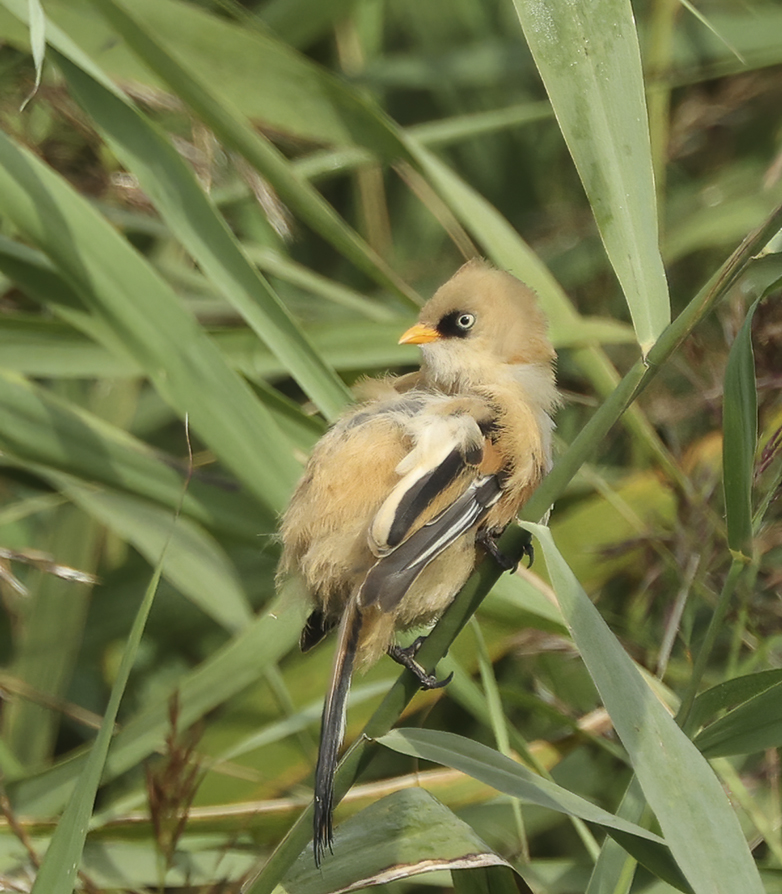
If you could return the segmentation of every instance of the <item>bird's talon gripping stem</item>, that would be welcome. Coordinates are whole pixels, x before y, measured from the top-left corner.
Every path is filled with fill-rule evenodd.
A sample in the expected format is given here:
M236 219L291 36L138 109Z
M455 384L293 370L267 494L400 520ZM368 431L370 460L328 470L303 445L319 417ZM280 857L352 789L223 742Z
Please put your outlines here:
M487 530L480 530L476 537L476 541L494 560L499 567L504 571L515 573L518 567L518 562L511 559L507 556L498 548L495 537Z
M495 537L487 530L480 530L476 536L476 541L494 560L501 569L514 574L518 568L519 561L515 561L503 553L498 546ZM522 557L526 556L529 560L527 568L531 567L534 559L534 550L531 541L531 535L528 535L528 540L524 544L522 548Z
M439 681L434 674L428 674L420 664L416 661L415 657L426 637L422 635L409 646L404 648L394 644L388 647L387 653L393 660L406 668L413 673L423 690L431 690L445 687L453 679L453 672L444 679Z
M527 568L530 569L534 561L534 548L532 542L532 534L528 531L522 529L525 536L525 540L522 547L522 557L528 557L528 561Z

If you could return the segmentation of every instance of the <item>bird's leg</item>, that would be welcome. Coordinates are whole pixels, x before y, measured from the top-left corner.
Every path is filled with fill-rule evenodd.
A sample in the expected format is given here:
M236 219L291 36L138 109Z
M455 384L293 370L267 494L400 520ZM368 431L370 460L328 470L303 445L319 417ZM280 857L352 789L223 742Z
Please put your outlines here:
M389 645L386 653L396 662L411 671L418 681L422 689L427 690L443 688L453 679L453 673L449 674L445 679L438 681L434 674L427 674L423 667L414 659L426 638L420 635L410 646L403 648L396 644Z
M509 571L514 574L519 565L519 561L515 561L503 553L499 548L496 541L496 537L487 529L481 529L476 536L476 541L495 561L503 571ZM528 557L528 569L533 564L534 558L534 551L531 534L525 531L526 539L522 547L522 553L520 558Z

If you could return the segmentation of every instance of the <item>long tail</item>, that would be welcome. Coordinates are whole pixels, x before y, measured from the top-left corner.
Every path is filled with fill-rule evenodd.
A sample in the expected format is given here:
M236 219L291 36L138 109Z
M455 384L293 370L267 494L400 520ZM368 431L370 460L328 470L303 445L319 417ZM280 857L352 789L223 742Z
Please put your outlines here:
M316 867L320 866L323 854L327 847L331 850L333 837L332 818L334 803L334 780L339 750L343 740L345 728L346 705L362 622L362 615L354 599L350 599L340 623L337 647L322 716L319 753L316 770L314 794L313 847Z

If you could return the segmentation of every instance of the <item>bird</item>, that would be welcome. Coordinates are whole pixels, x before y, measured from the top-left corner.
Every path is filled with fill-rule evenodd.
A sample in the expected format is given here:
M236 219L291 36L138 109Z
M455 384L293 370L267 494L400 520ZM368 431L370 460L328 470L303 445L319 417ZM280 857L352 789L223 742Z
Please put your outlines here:
M448 682L426 672L414 659L423 637L405 649L396 644L396 632L430 625L440 616L487 553L507 571L516 566L495 543L551 467L553 415L560 401L555 380L555 354L535 292L512 275L477 257L461 266L421 309L418 322L404 332L398 343L421 346L421 366L417 372L364 380L357 388L358 401L317 442L280 523L282 550L278 578L300 577L313 602L300 639L300 648L306 652L337 627L337 645L323 710L314 788L313 851L318 868L327 849L333 853L334 776L344 735L347 697L354 668L373 664L385 653L414 673L422 689L438 688Z

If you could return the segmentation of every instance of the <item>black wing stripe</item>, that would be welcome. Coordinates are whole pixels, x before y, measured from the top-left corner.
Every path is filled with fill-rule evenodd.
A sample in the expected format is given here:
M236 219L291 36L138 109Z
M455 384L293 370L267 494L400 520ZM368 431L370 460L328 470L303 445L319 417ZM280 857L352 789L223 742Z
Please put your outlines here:
M464 494L435 519L414 533L391 554L378 560L367 575L359 596L360 604L364 606L376 604L384 611L390 611L402 599L409 588L427 565L438 556L459 537L480 521L489 509L501 496L501 488L497 477L492 475L474 481Z
M465 467L465 456L460 449L456 448L430 472L424 475L407 490L398 505L387 538L387 546L393 549L400 544L416 520L436 496L455 480Z

